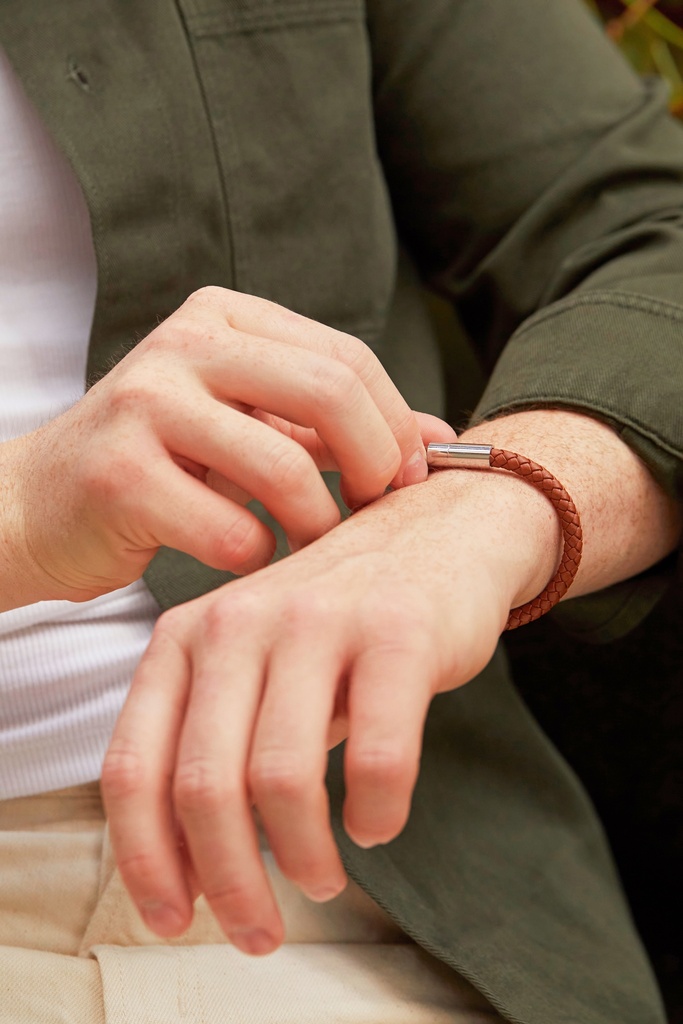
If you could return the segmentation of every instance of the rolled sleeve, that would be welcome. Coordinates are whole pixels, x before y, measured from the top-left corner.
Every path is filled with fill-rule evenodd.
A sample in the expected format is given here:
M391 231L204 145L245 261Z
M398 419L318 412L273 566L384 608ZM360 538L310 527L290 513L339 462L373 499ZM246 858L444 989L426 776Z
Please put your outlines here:
M559 302L530 318L512 337L501 356L474 415L475 423L511 412L535 408L567 408L607 421L641 458L664 489L672 496L683 497L683 309L672 303L636 294L615 291L585 293ZM676 564L673 556L638 576L594 594L559 605L553 616L571 634L587 642L604 643L619 639L638 625L652 610L675 578Z
M582 293L555 304L532 317L513 335L500 357L473 418L477 421L493 418L507 412L543 407L559 407L584 412L610 422L629 445L634 448L666 491L673 496L683 497L683 306L641 295L618 291Z

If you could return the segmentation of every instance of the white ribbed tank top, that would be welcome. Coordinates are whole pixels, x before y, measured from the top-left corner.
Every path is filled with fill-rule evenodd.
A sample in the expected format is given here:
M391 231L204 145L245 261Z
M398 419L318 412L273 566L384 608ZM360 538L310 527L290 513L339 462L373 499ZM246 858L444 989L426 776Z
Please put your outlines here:
M70 406L83 394L88 343L96 294L96 265L87 207L73 171L44 128L5 55L0 48L0 443L32 431ZM93 781L99 777L102 759L136 665L146 647L159 609L142 581L85 604L46 602L0 614L0 800Z

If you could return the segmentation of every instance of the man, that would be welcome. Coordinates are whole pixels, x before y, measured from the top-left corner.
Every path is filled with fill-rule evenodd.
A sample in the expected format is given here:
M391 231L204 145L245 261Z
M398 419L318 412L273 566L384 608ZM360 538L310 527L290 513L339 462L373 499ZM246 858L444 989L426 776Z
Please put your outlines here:
M577 4L526 2L515 17L495 3L247 3L159 2L99 8L74 0L38 17L25 0L0 7L0 38L33 101L79 174L87 200L99 271L89 370L109 373L66 413L3 444L3 606L10 614L44 600L85 601L145 579L164 609L127 697L104 762L103 786L115 859L132 899L155 936L173 941L187 929L199 891L232 944L246 953L272 953L283 940L282 920L263 866L253 804L281 873L316 902L338 895L349 871L409 936L468 979L509 1020L661 1021L656 992L621 901L599 830L581 790L509 690L497 641L510 611L542 592L560 560L560 526L545 498L507 474L458 471L427 476L421 442L453 437L441 423L413 419L406 404L439 413L437 372L414 268L457 301L489 364L503 351L472 426L462 437L518 451L549 468L571 493L583 520L586 553L571 592L584 595L637 576L675 549L679 534L680 454L679 377L681 138L652 91L632 78ZM164 973L166 950L111 932L83 947L102 970L105 1014L135 1015L131 993ZM41 792L30 780L66 765L53 729L49 748L24 750L14 796ZM295 555L270 567L271 535L243 505L253 495L282 524ZM342 523L316 472L339 467L345 498L358 512ZM82 749L51 789L96 779ZM160 546L178 549L217 570L260 571L232 584L185 558ZM216 950L210 947L198 972L200 994L214 983ZM402 399L358 336L375 350L404 395ZM59 719L59 708L44 699L36 718ZM192 946L179 945L177 986ZM335 749L325 787L327 750L348 735L344 750ZM111 370L112 362L137 336L145 338Z

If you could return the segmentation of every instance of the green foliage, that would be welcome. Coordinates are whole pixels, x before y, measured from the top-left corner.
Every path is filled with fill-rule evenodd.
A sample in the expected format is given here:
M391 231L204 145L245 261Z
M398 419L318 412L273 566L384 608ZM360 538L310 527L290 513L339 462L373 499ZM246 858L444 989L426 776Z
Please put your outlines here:
M668 82L671 96L671 106L674 113L683 118L683 0L584 0L604 23L606 31L620 47L637 71L642 74L658 74Z

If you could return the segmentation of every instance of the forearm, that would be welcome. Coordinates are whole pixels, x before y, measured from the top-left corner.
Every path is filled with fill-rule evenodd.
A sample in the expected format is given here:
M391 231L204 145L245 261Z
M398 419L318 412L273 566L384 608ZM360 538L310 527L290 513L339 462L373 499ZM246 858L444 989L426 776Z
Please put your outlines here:
M460 439L518 451L545 466L564 484L580 512L584 535L583 561L568 597L598 590L635 575L657 562L676 546L681 526L680 506L663 492L643 463L608 426L587 416L560 410L538 410L521 412L476 426L463 434ZM482 471L473 478L478 489L486 488L494 502L500 503L500 530L493 542L506 549L506 558L521 584L511 601L511 607L522 604L540 592L554 573L560 557L561 535L557 518L548 500L514 475L502 472ZM437 487L446 495L476 486L472 481L463 480L472 470L438 473ZM526 571L520 572L521 561L526 560Z

